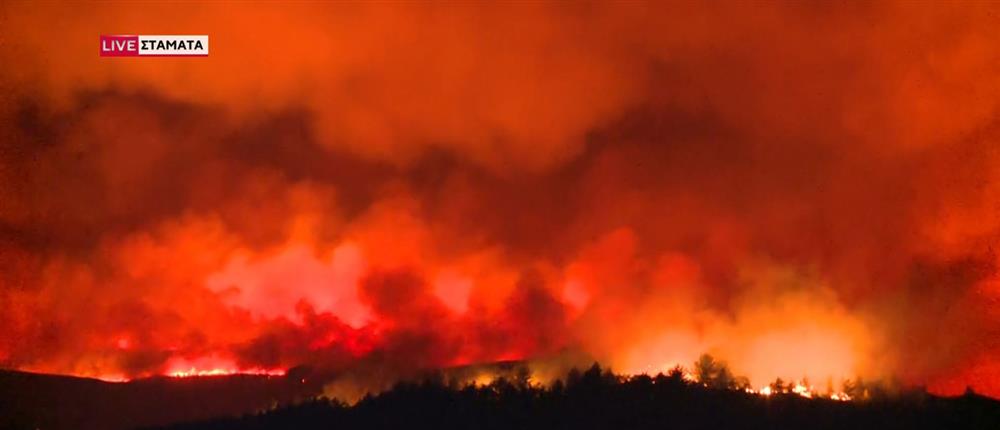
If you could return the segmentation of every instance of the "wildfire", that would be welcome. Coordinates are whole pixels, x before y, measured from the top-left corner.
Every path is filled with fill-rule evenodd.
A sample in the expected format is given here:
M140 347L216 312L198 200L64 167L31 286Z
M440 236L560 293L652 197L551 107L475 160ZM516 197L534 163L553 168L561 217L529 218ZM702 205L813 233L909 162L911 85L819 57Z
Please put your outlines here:
M795 394L805 398L813 399L814 398L824 398L839 401L849 401L853 398L844 392L832 392L822 393L816 390L815 388L804 381L798 381L788 387L776 387L769 384L758 389L748 387L743 390L748 393L768 397L774 394L785 393Z
M807 398L813 398L813 393L812 388L802 384L803 383L796 383L792 388L791 392Z
M834 400L843 401L849 401L853 399L850 396L845 393L835 393L831 394L830 399Z
M185 360L181 359L173 360L167 367L166 376L177 378L233 375L240 374L247 375L270 376L285 376L285 369L254 367L240 367L234 361L216 356L209 356L193 360Z
M286 376L286 371L282 369L247 368L245 369L235 368L226 368L222 367L214 368L204 368L190 367L186 369L174 369L161 375L173 378L205 377L216 376L241 375L268 376ZM122 383L128 382L136 379L120 374L116 373L114 374L103 374L93 376L94 378L105 382Z
M496 380L497 376L491 373L482 373L473 378L471 382L472 385L480 387L486 386L490 384Z
M99 375L94 378L106 382L121 383L130 381L131 379L121 374L109 374L105 375Z
M167 376L177 378L234 375L239 374L246 375L269 376L285 376L285 371L281 369L261 369L257 368L247 369L218 368L208 369L198 369L193 367L186 370L178 370L167 373Z

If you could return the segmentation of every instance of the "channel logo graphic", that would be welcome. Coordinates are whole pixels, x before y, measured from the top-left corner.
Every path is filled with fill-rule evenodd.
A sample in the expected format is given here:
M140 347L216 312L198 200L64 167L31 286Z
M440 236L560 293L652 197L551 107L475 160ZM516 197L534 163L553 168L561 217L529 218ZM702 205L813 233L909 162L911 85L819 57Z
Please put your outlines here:
M209 41L207 35L100 35L100 56L105 57L126 57L143 56L147 57L168 56L208 56L209 50Z

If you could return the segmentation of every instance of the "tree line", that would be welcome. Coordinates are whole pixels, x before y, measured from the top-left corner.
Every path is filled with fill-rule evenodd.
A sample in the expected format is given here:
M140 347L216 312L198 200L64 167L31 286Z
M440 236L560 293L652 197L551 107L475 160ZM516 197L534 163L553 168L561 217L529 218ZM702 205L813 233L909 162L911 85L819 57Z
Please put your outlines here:
M919 390L893 393L874 389L879 385L858 381L852 382L853 390L869 390L864 401L844 402L823 398L805 398L791 392L783 381L774 381L775 392L768 397L746 392L747 378L734 376L726 364L706 355L693 364L691 376L679 366L663 374L626 376L618 375L596 363L586 370L573 369L554 383L545 386L531 382L530 369L524 368L483 385L462 383L439 374L420 381L400 382L388 391L366 396L352 406L336 399L319 398L249 415L163 427L176 430L261 429L342 429L365 428L421 429L741 429L987 429L1000 428L1000 402L970 393L957 398L936 397Z

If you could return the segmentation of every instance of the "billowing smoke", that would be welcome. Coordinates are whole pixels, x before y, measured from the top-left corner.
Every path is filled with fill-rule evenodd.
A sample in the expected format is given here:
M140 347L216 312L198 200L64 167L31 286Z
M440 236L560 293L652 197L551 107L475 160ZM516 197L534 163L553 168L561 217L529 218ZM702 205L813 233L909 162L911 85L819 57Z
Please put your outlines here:
M758 385L783 378L891 377L948 393L972 387L1000 396L1000 290L996 269L1000 198L1000 10L989 4L682 4L376 5L47 5L8 2L0 6L0 361L2 367L113 378L193 371L268 371L304 365L373 378L425 369L509 360L587 357L626 372L658 372L711 352ZM98 34L210 34L208 58L102 58L97 55Z

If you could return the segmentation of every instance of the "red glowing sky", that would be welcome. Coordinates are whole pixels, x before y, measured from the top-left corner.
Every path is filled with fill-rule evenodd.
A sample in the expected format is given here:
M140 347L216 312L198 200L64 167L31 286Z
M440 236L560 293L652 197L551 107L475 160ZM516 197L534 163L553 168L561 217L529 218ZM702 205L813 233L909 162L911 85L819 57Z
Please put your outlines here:
M0 364L7 368L107 377L127 377L214 369L268 371L304 364L337 369L372 366L399 371L497 360L548 357L572 350L627 372L658 371L711 351L758 385L776 378L894 378L949 394L968 386L1000 396L1000 318L994 245L999 235L1000 14L992 4L816 3L702 5L690 3L453 4L55 5L7 2L0 10L0 290ZM211 54L206 58L100 58L96 49L99 34L210 34Z

